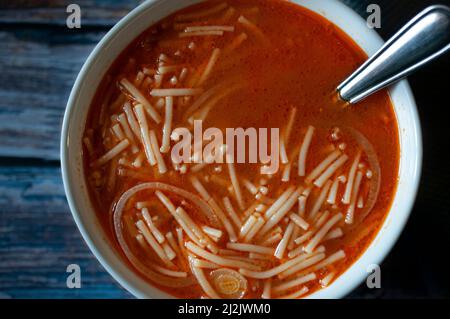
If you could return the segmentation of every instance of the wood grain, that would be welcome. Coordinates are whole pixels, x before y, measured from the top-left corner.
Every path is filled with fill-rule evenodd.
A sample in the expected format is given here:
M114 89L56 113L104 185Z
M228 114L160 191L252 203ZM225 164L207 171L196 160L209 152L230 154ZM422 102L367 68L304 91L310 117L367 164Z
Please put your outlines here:
M77 74L89 53L105 32L80 32L64 29L53 29L49 28L37 29L6 28L0 32L0 84L0 152L1 156L20 157L26 157L55 160L59 159L59 145L60 129L63 115L68 96Z
M108 298L129 297L128 293L118 287L112 278L101 266L88 249L76 227L67 205L60 176L60 169L56 167L48 167L44 168L5 166L0 168L0 291L4 297L65 298ZM81 279L82 287L78 289L68 289L66 285L66 267L70 264L78 264L81 269Z

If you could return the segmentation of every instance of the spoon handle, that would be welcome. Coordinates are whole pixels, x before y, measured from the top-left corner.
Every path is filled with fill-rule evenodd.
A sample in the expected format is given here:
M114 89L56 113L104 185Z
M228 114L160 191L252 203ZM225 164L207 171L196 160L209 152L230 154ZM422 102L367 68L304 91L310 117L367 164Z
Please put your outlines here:
M371 94L405 77L435 58L443 54L450 49L450 8L442 5L435 5L427 8L411 20L390 39L385 44L378 52L367 61L343 82L337 88L339 94L342 99L350 103L356 103Z

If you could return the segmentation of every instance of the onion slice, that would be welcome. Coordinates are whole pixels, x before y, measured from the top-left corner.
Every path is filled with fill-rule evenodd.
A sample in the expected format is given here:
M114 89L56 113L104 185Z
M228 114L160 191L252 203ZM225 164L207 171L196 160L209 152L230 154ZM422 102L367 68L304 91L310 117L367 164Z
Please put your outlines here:
M195 284L195 279L190 275L185 278L172 278L158 273L144 264L133 254L125 240L122 230L122 217L124 208L129 199L138 192L146 190L158 190L175 194L184 198L190 201L195 205L200 208L200 210L212 223L217 224L219 223L217 218L207 203L197 196L187 191L171 185L157 182L150 182L137 185L124 192L117 202L114 209L113 216L113 226L117 240L127 258L137 270L152 281L163 286L178 288L190 286Z
M223 268L211 271L210 276L214 286L215 286L216 290L223 298L228 299L242 299L247 291L247 280L238 272L234 270Z
M352 228L362 222L367 216L373 208L375 206L380 189L381 183L381 170L378 158L374 147L369 141L362 133L355 129L350 127L345 127L344 130L348 132L362 148L366 155L371 169L373 173L373 176L370 181L370 186L368 195L365 206L362 211L358 214L357 219L353 225Z

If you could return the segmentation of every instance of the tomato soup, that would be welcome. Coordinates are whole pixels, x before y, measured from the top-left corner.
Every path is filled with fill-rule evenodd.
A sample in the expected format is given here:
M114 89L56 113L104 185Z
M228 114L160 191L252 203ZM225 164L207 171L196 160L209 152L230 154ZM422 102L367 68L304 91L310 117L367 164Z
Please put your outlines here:
M178 298L300 298L331 284L359 258L374 238L388 213L396 190L399 158L399 139L395 114L387 92L382 91L355 105L341 104L336 96L336 86L368 58L365 53L344 33L321 16L290 2L278 0L230 0L225 2L207 1L179 11L152 26L131 43L114 62L100 83L90 108L83 139L84 170L92 203L111 244L142 279Z

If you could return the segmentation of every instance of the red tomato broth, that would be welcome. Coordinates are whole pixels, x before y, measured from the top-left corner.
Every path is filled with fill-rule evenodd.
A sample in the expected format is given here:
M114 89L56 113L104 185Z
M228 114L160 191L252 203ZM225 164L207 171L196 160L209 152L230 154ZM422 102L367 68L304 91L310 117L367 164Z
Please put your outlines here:
M227 4L237 10L229 22L220 21L227 9L197 21L208 21L207 25L235 25L235 32L224 32L223 36L196 37L179 39L172 26L177 15L199 11L214 6L218 2L208 2L192 6L174 14L151 27L131 43L112 65L100 84L91 106L86 125L85 136L91 139L95 153L89 155L86 146L84 151L85 171L92 201L99 219L113 246L123 255L112 226L112 213L122 193L139 183L147 181L161 181L197 193L189 180L189 175L174 172L166 154L166 162L169 172L162 175L150 167L144 157L143 166L147 171L129 169L120 164L91 167L92 161L104 154L116 144L108 130L111 115L120 113L122 104L114 103L121 93L118 82L124 77L132 81L143 67L155 68L155 62L162 52L178 65L188 66L192 71L204 67L214 48L222 48L222 54L205 85L208 89L225 79L243 86L236 94L231 94L216 104L203 123L203 127L216 127L222 129L227 127L284 128L292 108L297 107L296 119L290 135L288 154L302 142L308 125L316 127L306 164L306 175L330 153L326 150L330 143L330 131L336 127L351 127L362 133L375 148L381 171L381 185L375 206L359 226L344 231L343 237L325 242L327 256L342 248L347 257L315 273L322 279L327 273L336 272L336 278L352 265L368 247L379 230L390 208L396 190L399 158L399 147L397 125L394 111L387 92L380 92L353 106L339 107L333 101L332 94L339 83L367 59L365 53L347 36L335 26L317 14L289 2L277 0L229 0ZM124 214L125 218L141 216L132 208L136 202L150 200L155 202L150 212L167 222L161 224L161 232L174 231L176 223L161 203L150 192L142 191L131 199ZM296 175L297 168L293 166L289 183L280 182L280 173L269 180L270 197L276 199L289 185L302 183L305 179ZM199 285L182 288L169 288L150 282L168 293L180 298L198 298L205 295ZM359 146L349 135L343 133L340 141L346 144L345 152L350 157L335 175L347 174ZM133 252L144 261L157 262L159 257L150 253L144 254L134 238L137 231L123 232L127 242ZM243 14L262 31L269 41L264 46L246 29L236 21L239 14ZM254 181L260 178L258 164L235 164L238 176ZM116 176L113 190L107 188L108 171L121 167L131 172L139 171L139 178ZM233 197L218 183L201 181L220 204L223 196ZM259 282L254 290L248 289L245 298L261 298L262 282L247 277L249 288ZM240 46L229 53L224 52L229 44L243 31L249 36ZM184 111L190 106L183 106L174 98L174 123L182 123ZM205 219L197 211L194 203L189 203L187 211L194 221L204 223ZM147 117L148 126L156 130L160 146L162 129ZM320 289L319 279L306 283L310 293ZM241 186L246 206L254 202L254 197ZM214 164L203 169L199 176L214 175ZM221 172L215 175L230 181L225 163ZM150 88L140 88L154 106L156 100L149 95ZM274 258L263 269L278 265L279 261ZM368 183L364 183L360 192L365 196L368 192ZM167 194L174 203L181 204L181 198ZM222 249L228 241L224 235L218 244ZM311 196L316 199L321 190L314 187ZM306 208L310 210L315 201L308 200ZM368 166L367 157L363 154L361 162ZM342 197L344 186L340 185L338 198ZM190 41L195 43L195 50L188 49ZM128 158L132 161L134 157L127 148ZM233 201L234 209L238 208L237 202ZM281 222L282 229L288 224ZM181 56L174 55L181 50ZM136 270L141 277L148 279Z

